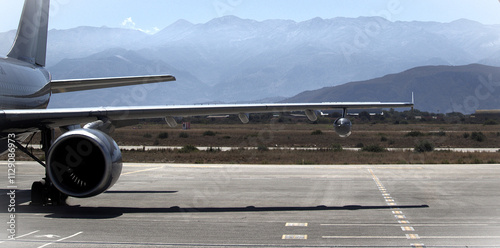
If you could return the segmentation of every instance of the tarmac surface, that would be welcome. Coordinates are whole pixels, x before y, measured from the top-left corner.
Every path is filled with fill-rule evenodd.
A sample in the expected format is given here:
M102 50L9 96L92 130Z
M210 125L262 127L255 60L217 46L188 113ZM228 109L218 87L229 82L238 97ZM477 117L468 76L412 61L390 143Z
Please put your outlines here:
M15 180L13 184L9 183L7 163L0 161L0 226L0 247L21 247L25 248L62 247L500 247L500 165L288 165L214 165L192 164L125 164L119 182L107 192L92 198L82 199L70 198L66 207L41 207L29 206L30 185L43 177L44 168L32 162L16 162ZM9 212L13 197L15 212ZM13 231L16 240L8 240Z

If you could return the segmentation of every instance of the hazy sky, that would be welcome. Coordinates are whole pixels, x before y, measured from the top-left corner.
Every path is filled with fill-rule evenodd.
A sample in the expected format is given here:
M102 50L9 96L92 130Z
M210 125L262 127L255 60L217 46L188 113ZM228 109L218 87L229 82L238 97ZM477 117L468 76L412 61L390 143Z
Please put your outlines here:
M141 0L51 0L51 12L50 29L66 29L81 26L91 26L126 27L151 32L162 29L179 19L184 19L194 23L203 23L220 16L227 15L234 15L244 18L259 20L272 19L289 19L297 21L302 21L318 17L324 18L370 16L382 16L393 21L401 20L406 21L431 21L448 22L462 18L470 19L486 24L500 24L500 0ZM24 0L0 0L0 32L16 29Z

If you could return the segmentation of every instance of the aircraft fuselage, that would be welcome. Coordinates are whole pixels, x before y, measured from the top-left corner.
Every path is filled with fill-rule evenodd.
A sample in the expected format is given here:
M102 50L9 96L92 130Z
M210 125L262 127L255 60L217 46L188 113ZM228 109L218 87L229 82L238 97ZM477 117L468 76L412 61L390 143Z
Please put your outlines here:
M42 109L47 107L51 96L51 86L50 88L51 75L45 68L12 58L0 58L0 109Z

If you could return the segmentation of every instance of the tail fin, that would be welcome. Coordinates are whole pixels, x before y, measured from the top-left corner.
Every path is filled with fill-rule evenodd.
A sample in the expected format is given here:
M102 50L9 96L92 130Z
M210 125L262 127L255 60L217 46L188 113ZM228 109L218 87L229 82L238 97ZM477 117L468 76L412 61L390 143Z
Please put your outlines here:
M14 45L8 55L9 58L13 58L25 61L36 65L45 66L46 60L47 37L50 0L25 0L24 6Z

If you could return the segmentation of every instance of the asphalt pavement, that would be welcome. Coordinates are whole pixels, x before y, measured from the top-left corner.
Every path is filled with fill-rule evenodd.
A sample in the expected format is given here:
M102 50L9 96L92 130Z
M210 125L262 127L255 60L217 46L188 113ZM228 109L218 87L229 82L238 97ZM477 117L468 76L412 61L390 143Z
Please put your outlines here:
M0 214L4 228L0 228L0 247L171 247L500 247L500 165L246 165L162 164L125 164L122 175L116 185L107 192L92 198L82 199L70 198L66 207L37 207L28 205L31 183L43 177L44 168L32 162L17 162L14 184L9 183L7 163L0 162ZM15 212L10 211L13 197ZM12 232L16 235L14 240L8 239Z

